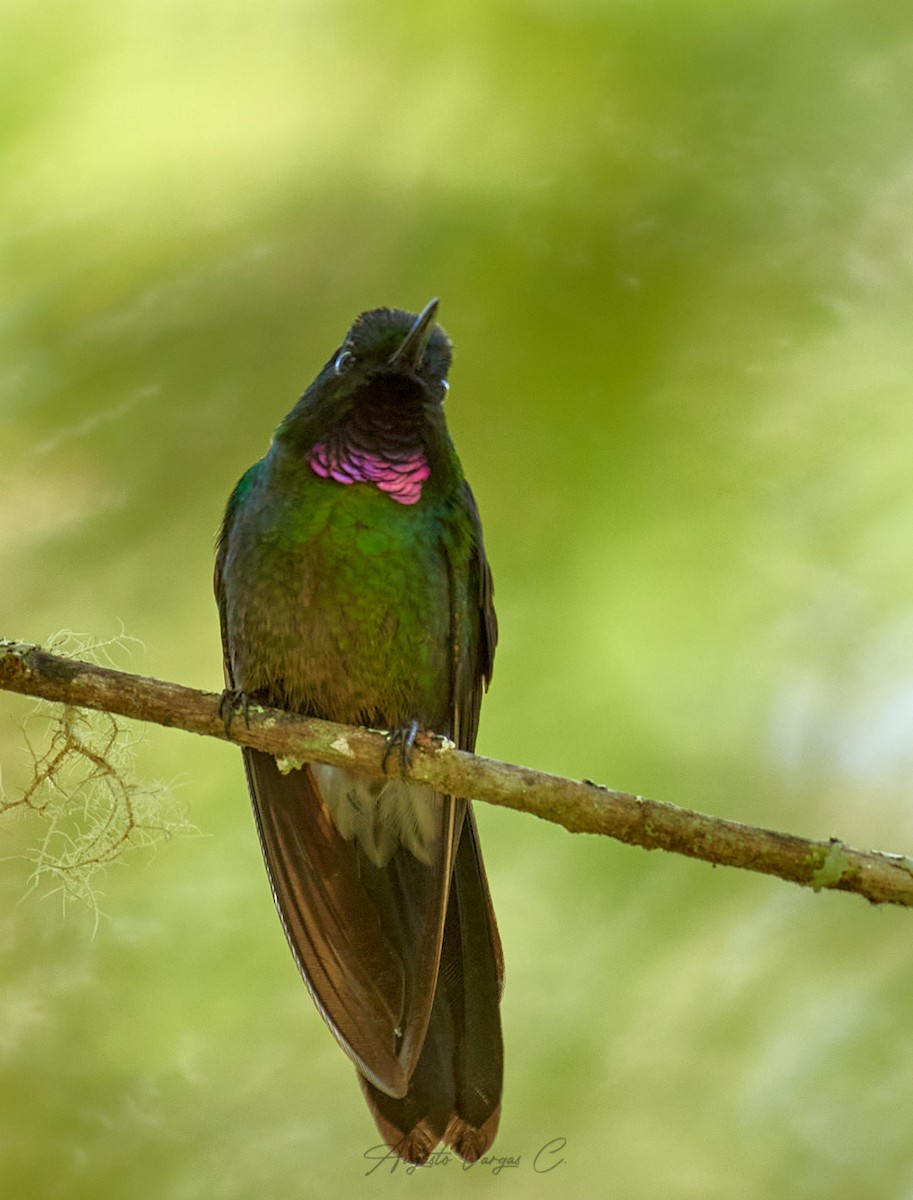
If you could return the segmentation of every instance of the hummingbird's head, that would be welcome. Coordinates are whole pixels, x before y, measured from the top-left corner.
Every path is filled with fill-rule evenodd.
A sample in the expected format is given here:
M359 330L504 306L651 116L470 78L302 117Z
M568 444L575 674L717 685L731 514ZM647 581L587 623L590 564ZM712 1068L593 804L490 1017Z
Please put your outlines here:
M345 338L306 393L278 429L275 439L302 454L313 473L339 484L372 483L402 503L414 503L421 498L422 484L432 474L437 462L443 471L452 452L443 414L451 356L451 342L435 320L439 301L433 298L418 315L398 309L380 308L359 314Z
M451 361L451 346L446 334L435 322L439 301L433 298L417 316L399 309L381 308L362 313L357 317L344 342L331 361L333 374L340 382L335 394L340 397L356 393L362 387L376 381L400 388L407 384L417 385L427 393L427 397L440 403L447 388L447 374Z

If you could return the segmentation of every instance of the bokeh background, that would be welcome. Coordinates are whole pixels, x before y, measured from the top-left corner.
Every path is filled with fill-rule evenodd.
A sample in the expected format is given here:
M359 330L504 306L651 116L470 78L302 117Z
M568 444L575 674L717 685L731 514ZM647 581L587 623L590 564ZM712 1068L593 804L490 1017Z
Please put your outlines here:
M913 479L913 287L913 9L894 0L458 0L446 5L336 0L6 0L0 5L0 635L42 642L59 630L139 640L111 650L121 667L218 690L222 671L211 585L213 539L229 490L361 309L385 303L416 309L434 294L456 347L449 420L483 514L503 633L493 687L482 714L483 752L757 824L906 853L913 844ZM377 1140L349 1066L315 1013L288 954L265 882L236 751L171 731L134 729L137 779L161 781L198 832L126 854L94 882L94 907L28 881L45 829L37 818L7 816L0 829L0 1191L4 1196L158 1198L434 1195L812 1198L913 1196L913 926L909 913L584 837L488 806L478 814L507 956L507 1079L498 1154L521 1159L517 1167L439 1165L408 1177L362 1158ZM0 760L8 799L28 782L28 704L0 696ZM534 1156L554 1139L567 1140L544 1174Z

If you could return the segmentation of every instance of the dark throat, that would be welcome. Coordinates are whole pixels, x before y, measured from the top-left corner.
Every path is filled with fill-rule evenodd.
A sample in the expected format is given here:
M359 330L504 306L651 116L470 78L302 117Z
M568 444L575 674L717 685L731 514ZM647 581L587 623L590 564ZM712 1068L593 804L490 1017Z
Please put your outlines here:
M375 378L360 391L353 407L325 441L337 453L352 450L358 453L375 455L388 461L397 462L407 459L424 449L425 416L423 390L420 385L399 375L381 376Z

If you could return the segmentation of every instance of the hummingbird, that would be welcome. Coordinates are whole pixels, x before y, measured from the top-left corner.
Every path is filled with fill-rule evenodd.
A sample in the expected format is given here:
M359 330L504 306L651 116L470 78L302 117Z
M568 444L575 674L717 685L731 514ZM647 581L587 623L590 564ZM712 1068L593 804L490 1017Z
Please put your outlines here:
M503 982L502 952L471 803L404 778L417 730L444 735L465 751L474 749L482 694L491 677L497 627L479 514L444 421L452 343L436 321L438 299L416 314L389 307L364 312L276 430L266 455L243 475L229 499L218 539L215 580L224 654L228 716L252 701L317 718L384 729L401 769L388 770L386 758L375 777L315 762L284 772L271 755L243 747L246 776L273 897L291 950L319 1012L355 1067L367 1105L386 1144L406 1162L424 1163L442 1140L468 1163L485 1154L498 1128L503 1069L500 999Z

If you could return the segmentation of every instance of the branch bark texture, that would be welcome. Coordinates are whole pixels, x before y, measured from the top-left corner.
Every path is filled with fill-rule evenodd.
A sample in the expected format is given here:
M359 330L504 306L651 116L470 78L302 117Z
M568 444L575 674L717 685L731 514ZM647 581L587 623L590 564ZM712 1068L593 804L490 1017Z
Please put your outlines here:
M855 849L836 839L815 841L718 818L669 804L459 751L443 737L420 733L407 776L445 792L530 813L574 832L601 834L649 850L660 849L709 862L772 875L815 890L832 889L856 893L873 902L913 906L913 860L904 856ZM245 745L274 754L285 768L313 760L380 775L387 741L384 732L340 725L251 705L248 724L239 713L225 732L218 695L59 656L31 644L0 640L0 688L63 704L94 709ZM391 756L391 769L398 770L398 756Z

